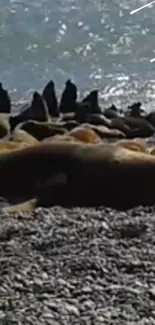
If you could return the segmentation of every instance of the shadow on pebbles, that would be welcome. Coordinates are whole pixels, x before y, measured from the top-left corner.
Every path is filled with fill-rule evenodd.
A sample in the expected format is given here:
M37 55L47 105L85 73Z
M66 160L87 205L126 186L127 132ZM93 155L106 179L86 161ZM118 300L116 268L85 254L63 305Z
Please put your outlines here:
M37 325L64 325L75 324L79 325L120 324L155 324L155 208L144 208L140 207L126 212L119 212L109 209L84 209L76 208L71 210L58 207L47 209L38 208L32 215L0 215L0 324L5 325L28 324Z

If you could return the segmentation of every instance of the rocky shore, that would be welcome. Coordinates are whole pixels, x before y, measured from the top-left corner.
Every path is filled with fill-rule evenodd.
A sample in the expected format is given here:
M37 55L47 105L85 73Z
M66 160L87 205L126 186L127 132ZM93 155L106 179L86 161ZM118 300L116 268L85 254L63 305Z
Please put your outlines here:
M49 209L43 209L39 208L31 215L24 214L0 215L0 252L0 324L41 325L46 324L59 325L78 324L82 325L119 324L139 324L155 324L155 252L154 248L155 238L155 209L139 207L125 212L120 212L102 207L98 209L64 209L60 207L54 207Z

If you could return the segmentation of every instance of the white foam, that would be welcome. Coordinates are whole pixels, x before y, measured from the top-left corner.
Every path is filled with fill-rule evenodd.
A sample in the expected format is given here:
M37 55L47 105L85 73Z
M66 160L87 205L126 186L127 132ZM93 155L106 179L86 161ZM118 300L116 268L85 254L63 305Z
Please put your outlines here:
M134 14L139 11L143 9L144 8L145 8L154 3L155 3L155 0L153 1L151 1L151 2L147 4L142 6L142 7L136 9L130 12L131 15Z

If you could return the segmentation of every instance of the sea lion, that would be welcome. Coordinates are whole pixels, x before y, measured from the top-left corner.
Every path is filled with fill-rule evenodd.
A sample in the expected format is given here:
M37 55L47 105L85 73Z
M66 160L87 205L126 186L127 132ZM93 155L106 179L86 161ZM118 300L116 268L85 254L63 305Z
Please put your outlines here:
M91 111L92 111L91 104L90 102L77 102L76 104L75 115L74 119L79 123L85 123L83 122L87 121L87 116L89 116Z
M101 125L94 125L88 124L90 128L91 127L102 139L120 139L125 138L125 134L119 130L115 129L111 129L105 126Z
M118 118L112 118L111 120L111 124L109 127L118 129L125 133L126 137L130 138L139 137L149 137L153 135L155 131L154 127L142 117L138 118L132 117L120 117Z
M154 111L150 113L146 116L146 120L154 127L155 127L155 112Z
M66 81L66 83L65 88L62 94L59 107L60 112L65 113L74 112L75 110L77 98L77 88L75 84L71 82L70 78L69 80Z
M147 152L152 155L155 155L155 146L150 146L152 147L147 148Z
M11 101L7 90L4 89L2 84L0 81L0 113L11 113Z
M87 123L95 125L102 125L107 127L112 128L112 124L111 120L107 118L102 114L88 114L85 119L85 123Z
M70 135L76 139L80 140L82 142L90 143L94 144L98 144L102 142L101 139L93 129L88 126L80 126L73 129L73 130L68 133Z
M82 101L82 103L85 103L89 105L89 114L101 114L102 112L100 105L99 107L98 98L98 90L94 90L90 92Z
M132 150L146 153L148 152L146 144L146 142L139 138L136 138L131 140L123 139L118 141L115 143L125 148Z
M113 104L108 108L103 110L105 111L103 113L106 118L110 119L116 117L118 117L120 115L118 111L118 110L114 104Z
M142 106L141 102L138 102L134 103L130 106L128 106L128 110L130 113L129 117L130 116L133 117L141 117L141 113L144 111L141 109L141 104Z
M9 122L10 116L9 114L1 113L0 114L0 138L8 138L10 135L10 124Z
M34 145L38 143L39 141L37 139L27 132L21 129L15 128L15 129L11 135L10 138L11 141L22 143L21 142L27 143L31 145Z
M4 207L0 207L0 214L17 213L29 213L33 211L34 211L37 206L37 199L30 199L32 200L24 201L24 202L11 205L6 206Z
M64 127L52 124L53 123L48 122L44 123L31 120L27 121L18 125L18 129L21 129L27 132L35 138L40 141L44 139L45 138L56 135L57 134L63 134L68 131L64 128Z
M154 197L155 169L155 157L146 153L138 152L124 148L117 144L99 145L72 143L58 143L46 144L27 148L19 151L7 153L0 156L0 195L8 199L13 197L24 196L35 197L39 200L38 204L43 206L60 205L94 206L103 205L114 207L118 209L123 209L135 206L140 204L147 205L154 204L155 199Z
M76 142L81 142L79 143L83 142L77 138L73 136L68 133L64 134L61 134L63 135L58 134L54 136L46 138L45 138L40 142L42 143L46 143L61 142L61 143L64 142L71 142L75 143Z
M20 150L29 146L31 146L33 145L26 142L20 142L5 140L0 140L0 155L5 152L9 152L15 150L13 151Z
M41 95L37 92L34 92L31 105L25 110L19 114L10 116L10 122L11 130L13 130L17 125L21 123L29 120L33 120L37 121L44 122L49 120L49 116L47 106L44 100Z
M53 117L59 117L59 111L57 99L55 91L55 85L53 81L51 80L45 87L43 91L42 95L47 104L49 115Z

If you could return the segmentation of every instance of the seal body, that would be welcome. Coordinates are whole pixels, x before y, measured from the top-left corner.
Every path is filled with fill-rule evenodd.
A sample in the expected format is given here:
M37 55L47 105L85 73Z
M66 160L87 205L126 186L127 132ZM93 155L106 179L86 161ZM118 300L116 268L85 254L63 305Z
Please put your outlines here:
M148 205L154 203L155 163L155 157L146 153L132 151L117 145L108 144L106 145L91 145L76 143L71 143L55 143L42 145L24 149L6 154L0 156L0 195L10 201L13 197L14 200L20 196L27 200L34 197L38 198L39 205L46 206L51 206L56 204L70 206L95 206L104 205L121 209L129 208L139 204Z

